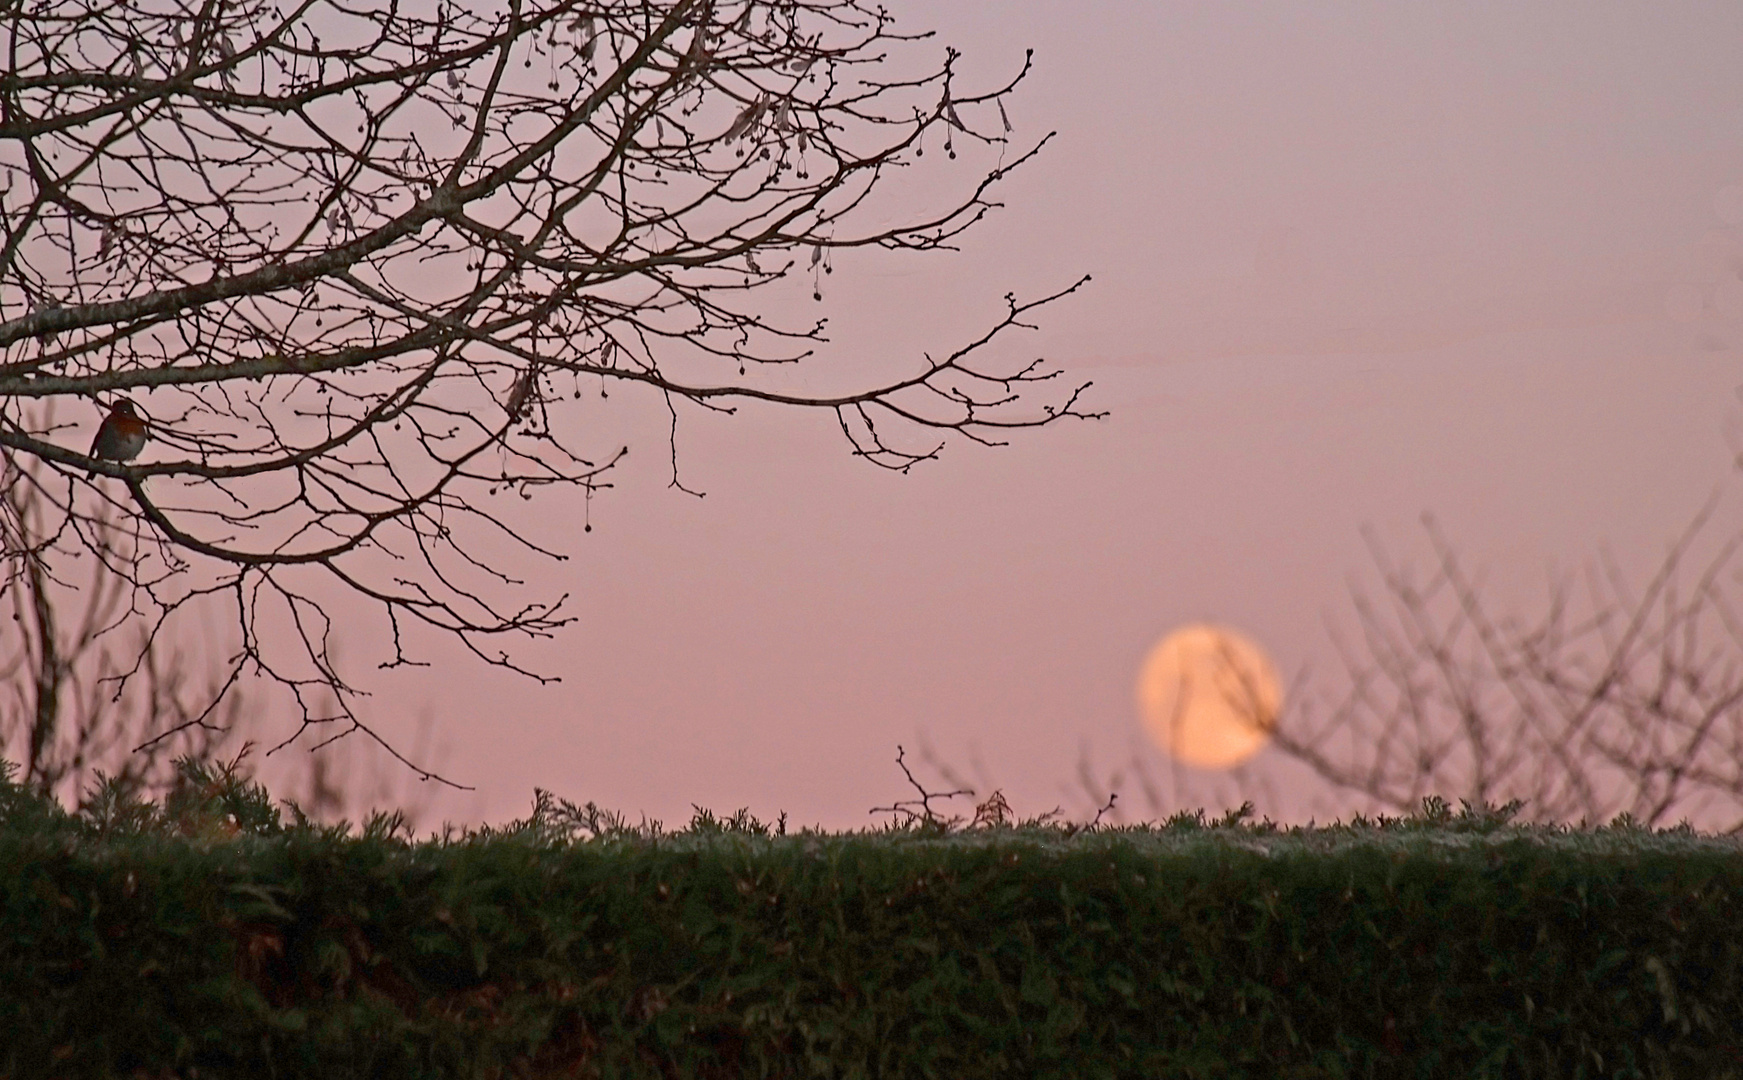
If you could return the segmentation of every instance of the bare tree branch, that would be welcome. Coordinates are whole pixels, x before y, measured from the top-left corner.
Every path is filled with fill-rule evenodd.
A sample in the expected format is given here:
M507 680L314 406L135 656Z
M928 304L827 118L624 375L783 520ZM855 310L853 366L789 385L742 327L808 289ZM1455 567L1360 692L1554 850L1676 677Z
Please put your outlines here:
M1429 794L1493 806L1518 800L1526 818L1553 822L1604 821L1621 814L1655 827L1686 819L1733 831L1743 827L1743 629L1728 585L1743 537L1733 537L1703 559L1685 589L1691 551L1711 521L1715 500L1672 543L1658 568L1637 593L1617 570L1587 576L1587 595L1576 598L1565 581L1553 587L1543 615L1533 622L1497 617L1434 520L1424 519L1436 554L1435 570L1421 585L1371 541L1388 597L1384 608L1355 593L1361 648L1344 647L1345 691L1326 706L1308 699L1287 709L1274 737L1276 749L1305 764L1331 787L1361 799L1365 809L1410 812Z
M989 360L995 342L1084 281L1031 301L1008 296L1005 316L941 358L866 358L858 386L810 395L790 373L826 341L823 321L787 326L762 298L802 281L816 296L838 250L943 251L997 206L993 188L1047 141L1010 148L1004 101L1029 68L990 88L960 86L954 51L936 50L864 0L509 0L489 9L434 0L414 4L179 0L35 0L0 14L7 62L0 74L0 444L35 480L56 543L95 552L130 586L129 612L153 639L180 612L222 603L240 631L241 646L224 686L265 675L299 702L302 727L369 735L332 653L332 604L362 599L379 620L387 667L418 664L418 632L448 635L483 663L538 677L512 651L570 622L565 596L527 596L520 556L559 561L565 553L537 545L499 495L591 494L608 486L628 447L598 444L576 399L617 382L648 388L667 409L676 485L678 411L754 401L833 414L853 454L897 471L934 457L949 437L995 446L1011 431L1096 415L1045 363ZM97 411L76 402L131 394L152 436L144 455L127 463L82 453ZM890 228L880 199L892 174L935 164L957 195ZM980 163L922 160L928 133Z
M232 695L221 709L216 707L225 687L221 678L196 679L188 653L147 636L144 626L131 621L127 580L109 571L104 561L64 548L65 537L44 532L52 516L32 478L5 461L0 471L0 591L13 616L0 625L0 756L19 763L19 781L39 792L76 804L102 779L134 793L160 793L175 780L173 760L184 755L209 760L232 740L241 699ZM83 580L60 580L50 568L82 561ZM126 564L127 553L110 551L109 563Z

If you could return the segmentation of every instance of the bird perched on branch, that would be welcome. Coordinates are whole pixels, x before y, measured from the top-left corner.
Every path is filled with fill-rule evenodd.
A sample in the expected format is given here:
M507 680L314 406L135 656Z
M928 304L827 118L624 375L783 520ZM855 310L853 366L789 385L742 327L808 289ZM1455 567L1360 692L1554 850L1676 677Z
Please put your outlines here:
M147 424L137 413L130 400L123 398L116 400L97 431L89 455L99 459L121 462L129 461L138 456L148 440Z

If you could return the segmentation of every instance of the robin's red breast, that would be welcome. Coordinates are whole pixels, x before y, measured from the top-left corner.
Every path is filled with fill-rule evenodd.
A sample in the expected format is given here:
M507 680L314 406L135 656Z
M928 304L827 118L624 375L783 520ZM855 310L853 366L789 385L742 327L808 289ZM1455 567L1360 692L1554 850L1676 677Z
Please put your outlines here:
M110 411L98 429L89 456L101 459L122 462L132 460L142 451L148 439L147 424L137 414L132 403L125 399L119 399L112 404Z

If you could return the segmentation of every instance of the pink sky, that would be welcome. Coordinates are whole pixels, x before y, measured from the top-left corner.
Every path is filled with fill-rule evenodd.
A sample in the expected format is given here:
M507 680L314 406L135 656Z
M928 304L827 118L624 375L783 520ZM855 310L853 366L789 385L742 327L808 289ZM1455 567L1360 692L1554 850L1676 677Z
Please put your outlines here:
M731 420L689 416L679 431L680 468L702 501L669 488L662 428L625 421L631 464L592 508L593 534L579 534L580 505L536 504L535 528L574 556L548 575L582 615L578 626L527 658L564 681L544 688L448 654L432 673L369 680L365 717L410 745L420 717L433 719L442 772L479 790L436 800L433 817L498 819L525 811L533 787L674 823L694 804L847 828L906 792L891 758L923 740L966 770L978 758L1020 812L1086 809L1071 782L1082 744L1110 766L1140 738L1132 687L1141 656L1165 631L1192 620L1227 622L1266 646L1284 673L1332 674L1325 624L1346 612L1348 582L1373 578L1359 529L1368 525L1400 557L1425 552L1419 517L1430 510L1499 597L1528 612L1548 575L1606 551L1639 576L1717 488L1725 490L1715 533L1743 529L1743 494L1732 474L1743 328L1743 5L1612 5L1583 1L1524 5L1021 3L897 4L907 27L935 26L981 79L1005 77L1033 46L1037 68L1009 110L1019 138L1058 130L1056 144L1003 188L1007 206L947 257L838 253L821 310L832 318L835 363L892 362L969 338L996 316L1005 291L1033 297L1089 271L1096 281L1006 346L1010 355L1044 355L1096 383L1088 403L1110 419L1026 434L998 451L963 445L903 478L850 459L830 418L751 408ZM1310 782L1260 755L1279 795L1260 811L1291 818L1325 810Z

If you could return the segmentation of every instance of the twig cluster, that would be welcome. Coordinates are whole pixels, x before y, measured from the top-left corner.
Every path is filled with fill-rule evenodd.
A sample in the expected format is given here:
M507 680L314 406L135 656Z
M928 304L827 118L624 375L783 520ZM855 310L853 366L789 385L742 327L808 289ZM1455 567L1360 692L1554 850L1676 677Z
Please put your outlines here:
M188 642L165 642L134 621L127 581L110 567L128 565L128 551L103 548L77 568L65 535L52 534L42 495L20 471L0 470L0 595L10 618L0 623L0 755L19 766L15 781L40 794L76 803L98 787L140 797L161 794L174 784L176 758L214 759L233 738L243 699L234 695L219 703L223 680L210 666L194 662ZM80 571L77 577L58 576L71 568Z
M1596 564L1577 582L1557 581L1536 618L1498 614L1480 577L1473 576L1432 517L1424 520L1435 558L1428 575L1394 562L1372 534L1367 539L1384 587L1380 599L1352 586L1357 639L1332 633L1343 670L1329 694L1299 678L1270 732L1271 748L1253 762L1219 776L1188 774L1172 763L1164 776L1146 751L1134 750L1126 764L1105 776L1095 768L1086 745L1077 764L1077 790L1095 803L1128 783L1135 784L1154 818L1176 812L1184 801L1260 797L1275 806L1275 755L1300 763L1323 784L1337 811L1434 817L1449 801L1530 822L1564 824L1621 821L1659 829L1686 821L1706 829L1743 832L1743 618L1735 603L1736 559L1743 536L1726 537L1698 561L1693 557L1718 505L1714 501L1694 518L1643 585L1634 583L1610 560Z
M296 696L303 726L369 734L333 656L334 603L364 601L378 615L386 667L420 665L419 634L448 634L481 662L543 678L514 659L512 645L548 637L573 619L566 595L526 595L525 560L562 560L510 508L540 494L606 489L628 447L601 443L587 412L617 384L641 389L668 413L673 484L681 487L675 431L681 407L726 411L751 400L833 414L853 454L897 471L936 456L948 435L992 445L1010 431L1091 415L1043 363L988 361L993 342L1083 282L1033 301L1007 297L1005 314L973 341L900 370L864 365L859 389L815 395L785 373L825 342L824 323L782 325L757 298L785 280L806 280L816 295L837 251L941 251L996 206L991 189L1047 140L1013 151L1004 99L1028 69L989 89L964 88L949 49L939 62L865 0L508 0L499 6L246 0L24 0L0 18L9 65L0 82L0 450L59 516L53 536L131 554L118 566L152 635L183 610L215 602L228 609L241 638L231 676L264 675ZM987 158L950 202L891 228L872 196L894 172L916 165L941 131L949 158L972 144ZM138 463L92 459L80 430L123 393L146 415L153 443Z
M1587 573L1583 598L1564 581L1553 588L1541 616L1529 621L1497 616L1432 519L1425 521L1436 556L1434 572L1420 582L1370 541L1386 587L1387 604L1355 595L1360 646L1338 643L1347 675L1346 692L1321 714L1310 700L1286 716L1275 735L1277 746L1337 788L1363 796L1377 808L1408 813L1430 795L1460 797L1477 806L1519 803L1527 820L1602 822L1621 815L1650 827L1689 819L1732 831L1743 828L1743 625L1727 580L1743 537L1732 537L1688 574L1685 563L1717 504L1710 504L1676 540L1644 588L1633 585L1608 562Z

